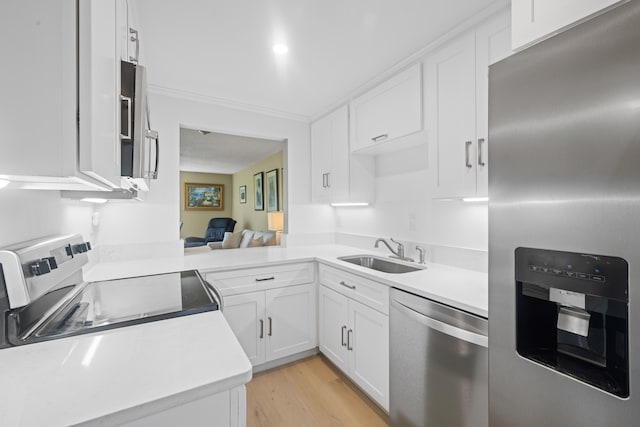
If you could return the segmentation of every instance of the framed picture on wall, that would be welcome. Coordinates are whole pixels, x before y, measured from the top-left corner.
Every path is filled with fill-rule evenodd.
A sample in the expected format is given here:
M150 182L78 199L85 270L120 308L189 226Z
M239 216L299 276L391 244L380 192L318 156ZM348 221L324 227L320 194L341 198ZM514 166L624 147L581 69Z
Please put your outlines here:
M218 184L190 183L185 183L184 202L185 210L224 210L224 184Z
M263 194L264 190L263 181L264 172L260 172L255 174L254 175L254 183L255 205L254 210L259 211L264 210L264 199Z
M266 172L266 186L267 208L267 212L278 211L279 206L278 181L278 169L274 169Z
M244 185L239 187L239 203L244 204L246 204L246 185Z

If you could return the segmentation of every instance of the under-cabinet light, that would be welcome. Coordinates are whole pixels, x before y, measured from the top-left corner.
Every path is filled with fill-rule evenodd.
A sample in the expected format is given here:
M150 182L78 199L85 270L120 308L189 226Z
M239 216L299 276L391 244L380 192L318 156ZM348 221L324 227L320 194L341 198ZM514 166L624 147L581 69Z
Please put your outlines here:
M107 199L99 198L82 198L81 201L86 202L99 204L103 204L107 202L108 201Z
M7 186L10 182L10 181L4 179L0 179L0 189L1 189Z
M344 203L331 203L331 206L334 207L344 207L363 206L367 206L370 204L366 202L346 202Z
M490 198L486 197L469 197L467 198L466 198L461 199L465 202L488 202Z

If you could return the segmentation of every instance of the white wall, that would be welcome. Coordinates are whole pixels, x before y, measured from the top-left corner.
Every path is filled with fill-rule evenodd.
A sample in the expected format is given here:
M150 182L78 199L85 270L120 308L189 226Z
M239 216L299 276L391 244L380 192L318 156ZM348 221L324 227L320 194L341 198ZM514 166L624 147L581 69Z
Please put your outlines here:
M340 232L398 239L435 245L484 250L488 249L488 210L486 204L465 203L461 201L443 201L434 199L435 167L434 162L430 162L429 147L425 140L424 145L395 153L376 156L376 201L374 205L364 208L336 208L336 231Z
M285 192L288 196L285 200L289 234L308 233L311 228L308 219L313 218L313 232L333 232L333 220L330 209L311 204L310 189L310 127L308 123L225 107L195 100L179 98L151 92L149 99L151 112L151 124L160 134L160 154L159 179L153 182L145 203L108 203L98 208L101 214L100 241L102 245L118 245L178 241L179 237L179 126L260 138L286 140L285 161L287 174L284 178Z
M84 238L93 242L97 239L91 224L91 217L94 211L93 205L84 202L61 199L59 191L13 190L2 189L0 193L0 247L49 235L60 234L81 233Z

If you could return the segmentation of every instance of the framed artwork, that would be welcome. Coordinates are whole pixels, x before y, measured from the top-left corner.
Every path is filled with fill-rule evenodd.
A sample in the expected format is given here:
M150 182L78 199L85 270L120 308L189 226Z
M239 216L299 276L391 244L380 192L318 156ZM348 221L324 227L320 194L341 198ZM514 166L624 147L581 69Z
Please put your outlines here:
M266 175L266 185L267 207L267 212L278 211L279 206L278 181L278 172L277 168L267 172Z
M189 183L185 183L185 210L224 210L224 184Z
M264 172L260 172L255 174L254 175L254 183L255 205L254 210L259 211L264 210L264 203L263 190L264 192L263 180Z
M239 187L239 203L244 204L246 204L246 185L244 185Z

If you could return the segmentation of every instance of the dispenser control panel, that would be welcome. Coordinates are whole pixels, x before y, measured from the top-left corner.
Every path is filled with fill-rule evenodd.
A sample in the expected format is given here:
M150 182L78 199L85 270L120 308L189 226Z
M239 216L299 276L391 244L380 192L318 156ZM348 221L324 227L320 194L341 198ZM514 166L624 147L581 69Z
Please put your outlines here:
M548 250L520 247L515 250L516 266L516 280L524 283L528 283L548 288L560 288L592 295L599 295L624 301L628 301L628 264L624 259L617 257L592 254Z

